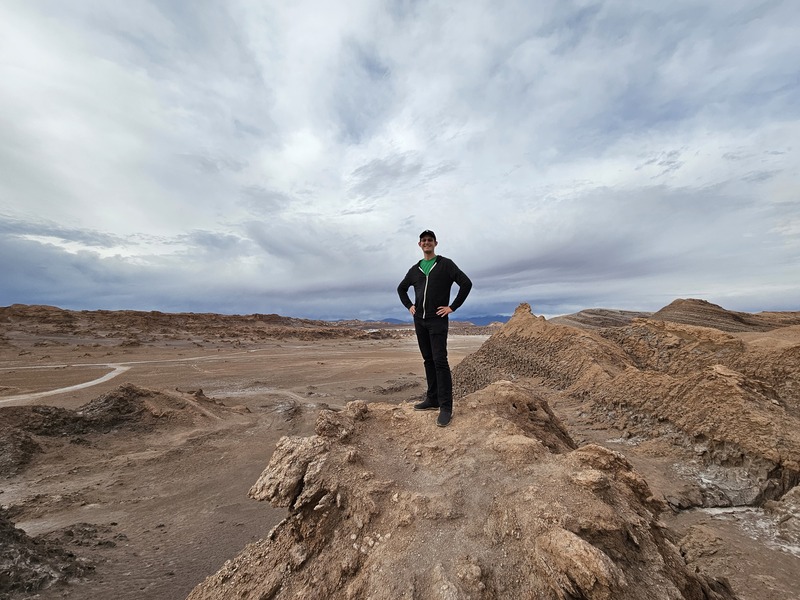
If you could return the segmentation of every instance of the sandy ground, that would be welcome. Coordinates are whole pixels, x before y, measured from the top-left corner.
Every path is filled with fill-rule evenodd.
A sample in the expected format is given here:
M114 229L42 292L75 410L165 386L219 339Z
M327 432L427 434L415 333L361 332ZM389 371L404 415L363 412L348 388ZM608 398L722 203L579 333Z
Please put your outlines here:
M354 399L397 403L416 401L423 392L423 369L414 337L381 340L269 341L244 347L177 342L127 347L90 340L37 344L14 340L14 346L0 350L0 406L43 404L75 409L124 383L189 396L201 388L205 397L231 408L222 411L211 401L200 402L214 418L143 432L123 429L50 443L21 474L1 482L0 504L9 508L15 524L33 536L70 528L63 538L70 551L95 563L94 574L86 580L53 587L28 596L37 598L138 599L179 599L250 542L264 537L285 515L285 511L247 498L247 492L267 463L277 440L285 434L310 435L320 406L340 407ZM747 515L691 511L664 517L668 525L681 535L692 525L705 524L720 542L701 562L712 574L728 577L742 600L799 599L800 557L782 548L772 547ZM586 420L578 406L553 406L578 443L597 441L626 454L659 495L683 485L674 466L682 457L669 449L636 444ZM451 367L482 344L488 336L450 336ZM81 522L93 527L75 528Z

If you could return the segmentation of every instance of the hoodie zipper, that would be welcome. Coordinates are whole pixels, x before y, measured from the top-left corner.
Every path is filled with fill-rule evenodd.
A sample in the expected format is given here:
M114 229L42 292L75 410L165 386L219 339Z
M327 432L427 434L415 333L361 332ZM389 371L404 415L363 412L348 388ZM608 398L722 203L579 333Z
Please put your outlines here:
M431 266L429 273L425 275L426 280L425 285L423 296L423 319L427 318L426 317L427 290L429 280L429 276L432 271L438 263L438 261ZM424 272L420 266L420 271Z

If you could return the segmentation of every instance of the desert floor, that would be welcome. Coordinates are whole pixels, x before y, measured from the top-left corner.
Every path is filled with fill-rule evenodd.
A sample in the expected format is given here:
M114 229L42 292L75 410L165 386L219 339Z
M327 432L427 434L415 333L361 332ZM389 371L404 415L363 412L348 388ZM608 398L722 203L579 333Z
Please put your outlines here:
M15 524L33 536L62 531L68 550L95 563L93 575L85 580L51 587L29 597L41 598L179 599L250 542L265 537L287 512L247 498L247 492L266 465L278 439L285 435L309 435L320 407L340 407L354 399L395 403L417 401L423 392L423 368L413 336L396 339L301 341L268 341L243 347L176 342L126 347L88 339L65 344L31 344L20 353L21 340L0 352L0 406L43 404L75 409L124 383L179 395L196 408L198 417L146 431L122 428L112 432L53 442L20 474L2 482L0 504L9 508ZM664 515L664 521L680 535L693 525L704 524L708 532L701 563L710 574L727 577L742 600L800 598L800 550L775 546L753 511L727 512L689 511ZM578 443L594 441L624 453L648 481L656 496L684 485L675 466L682 458L676 451L622 439L618 433L587 421L578 406L553 406ZM480 346L488 336L450 335L451 367ZM419 413L420 427L434 427L435 413Z

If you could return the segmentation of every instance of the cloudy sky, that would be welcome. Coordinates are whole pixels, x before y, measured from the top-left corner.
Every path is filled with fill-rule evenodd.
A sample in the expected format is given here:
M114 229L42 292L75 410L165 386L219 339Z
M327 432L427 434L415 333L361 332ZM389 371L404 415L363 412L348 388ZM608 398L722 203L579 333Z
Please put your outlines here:
M437 231L439 253L455 260L474 282L473 293L456 315L510 314L521 301L547 317L593 307L654 311L677 298L702 298L734 310L800 310L800 13L794 0L629 1L617 0L371 0L197 0L3 0L0 11L0 304L48 304L73 309L113 309L278 314L315 318L407 317L396 295L396 285L421 253L416 244L423 228Z

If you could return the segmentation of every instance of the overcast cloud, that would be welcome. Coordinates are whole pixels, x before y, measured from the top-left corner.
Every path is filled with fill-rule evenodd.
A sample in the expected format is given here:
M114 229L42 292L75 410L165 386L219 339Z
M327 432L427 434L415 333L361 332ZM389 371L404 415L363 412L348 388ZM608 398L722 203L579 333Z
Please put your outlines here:
M394 289L420 253L417 236L426 227L437 231L439 253L452 258L474 281L473 293L457 316L509 313L522 301L548 317L592 307L655 310L680 297L702 298L734 310L800 310L800 12L793 0L649 1L520 0L364 1L162 0L7 0L0 6L0 304L48 304L74 309L117 309L278 314L315 318L407 317Z

